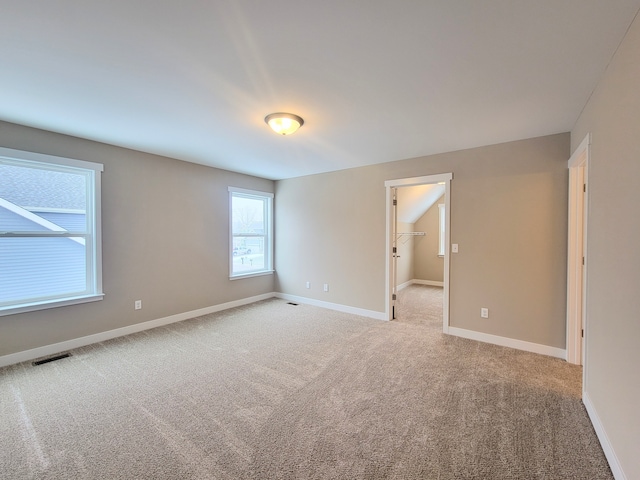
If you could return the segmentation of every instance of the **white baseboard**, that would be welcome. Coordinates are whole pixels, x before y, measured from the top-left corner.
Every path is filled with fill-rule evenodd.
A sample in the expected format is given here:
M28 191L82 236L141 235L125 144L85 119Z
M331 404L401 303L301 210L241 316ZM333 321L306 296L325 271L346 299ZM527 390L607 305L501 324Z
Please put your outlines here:
M329 309L343 312L367 317L379 320L388 320L384 312L373 311L345 305L332 303L324 301L298 296L281 293L275 293L275 297L290 301Z
M622 469L620 463L610 442L595 408L591 401L587 392L583 390L583 395L582 399L599 441L609 464L611 470L616 480L626 480L627 478Z
M423 280L419 279L413 279L412 282L413 284L417 284L433 286L437 286L442 287L444 286L444 282L440 281Z
M413 279L399 285L395 288L399 291L405 288L414 284L434 286L442 287L444 286L444 282L438 281L424 280L418 279Z
M78 338L7 355L0 356L0 367L14 364L56 354L61 352L96 343L154 328L212 313L249 304L274 297L275 293L270 293L225 303L149 321L136 324Z
M560 348L548 346L500 336L449 326L447 334L488 343L512 348L564 359L566 360L566 350Z

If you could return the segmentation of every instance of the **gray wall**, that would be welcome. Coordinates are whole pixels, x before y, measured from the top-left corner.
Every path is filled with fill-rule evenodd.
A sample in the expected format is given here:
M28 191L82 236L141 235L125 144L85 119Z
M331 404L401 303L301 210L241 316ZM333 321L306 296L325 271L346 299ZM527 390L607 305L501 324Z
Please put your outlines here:
M567 171L569 135L563 134L276 182L275 208L276 226L276 284L271 276L228 281L228 185L272 191L274 182L15 125L0 123L0 146L103 163L103 274L105 297L104 301L0 318L0 356L273 291L282 292L382 312L385 304L385 180L453 171L451 240L460 244L460 253L451 257L451 325L564 349L565 337ZM479 307L490 307L491 319L480 321ZM142 298L144 309L133 311L133 301ZM329 292L322 292L322 283L330 284ZM312 289L305 289L305 281L311 281Z
M443 195L415 222L414 227L416 231L422 231L427 234L424 236L416 237L414 247L414 261L415 279L437 282L444 282L444 258L438 256L439 244L439 209L438 204L446 202Z
M229 222L228 185L273 192L273 181L247 176L7 123L0 122L0 146L10 148L79 159L104 164L102 184L103 277L104 301L0 317L0 356L190 311L274 291L274 278L269 276L230 281L228 277ZM143 309L135 312L132 305L137 298L143 300Z
M588 173L589 192L587 248L587 290L586 373L585 393L594 407L627 478L632 479L640 478L640 415L637 410L640 396L640 347L640 256L637 251L640 240L640 183L640 18L636 18L601 81L584 110L571 134L572 148L576 148L588 133L592 134L590 169Z
M451 185L451 242L460 244L460 253L451 256L451 325L458 327L565 349L567 214L569 139L568 133L322 174L276 181L276 263L278 291L379 312L385 308L385 180L451 172L455 175ZM480 307L490 308L490 319L480 319ZM322 283L330 283L330 292L322 292ZM312 289L305 289L306 280L312 281Z

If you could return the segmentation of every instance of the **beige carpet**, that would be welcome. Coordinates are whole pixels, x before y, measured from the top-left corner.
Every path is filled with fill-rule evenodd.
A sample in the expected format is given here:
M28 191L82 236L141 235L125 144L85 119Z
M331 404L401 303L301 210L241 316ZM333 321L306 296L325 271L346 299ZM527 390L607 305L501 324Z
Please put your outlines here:
M413 284L399 291L396 303L396 321L430 328L441 332L443 327L443 288L432 286Z
M612 477L580 399L580 368L556 359L441 335L436 328L410 323L378 321L274 299L74 350L72 357L35 367L28 363L0 369L0 476L4 479L552 479L608 479Z

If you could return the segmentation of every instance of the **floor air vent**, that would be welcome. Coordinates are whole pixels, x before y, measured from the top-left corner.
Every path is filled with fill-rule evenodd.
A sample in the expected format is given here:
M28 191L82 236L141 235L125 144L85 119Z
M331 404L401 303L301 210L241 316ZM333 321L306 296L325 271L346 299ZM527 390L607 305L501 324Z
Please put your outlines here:
M37 366L55 361L70 357L72 355L69 353L64 353L66 354L62 354L48 358L41 360L32 362L32 365Z
M298 306L298 304L293 302L288 302L287 304L289 305Z

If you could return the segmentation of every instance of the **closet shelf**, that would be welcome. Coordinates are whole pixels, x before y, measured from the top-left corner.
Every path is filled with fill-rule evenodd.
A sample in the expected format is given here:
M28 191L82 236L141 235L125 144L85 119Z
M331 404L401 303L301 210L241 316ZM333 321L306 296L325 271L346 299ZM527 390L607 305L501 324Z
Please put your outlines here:
M398 240L399 238L403 245L410 241L409 237L418 236L425 236L425 232L398 232L396 233ZM402 237L407 237L403 239L402 238Z

